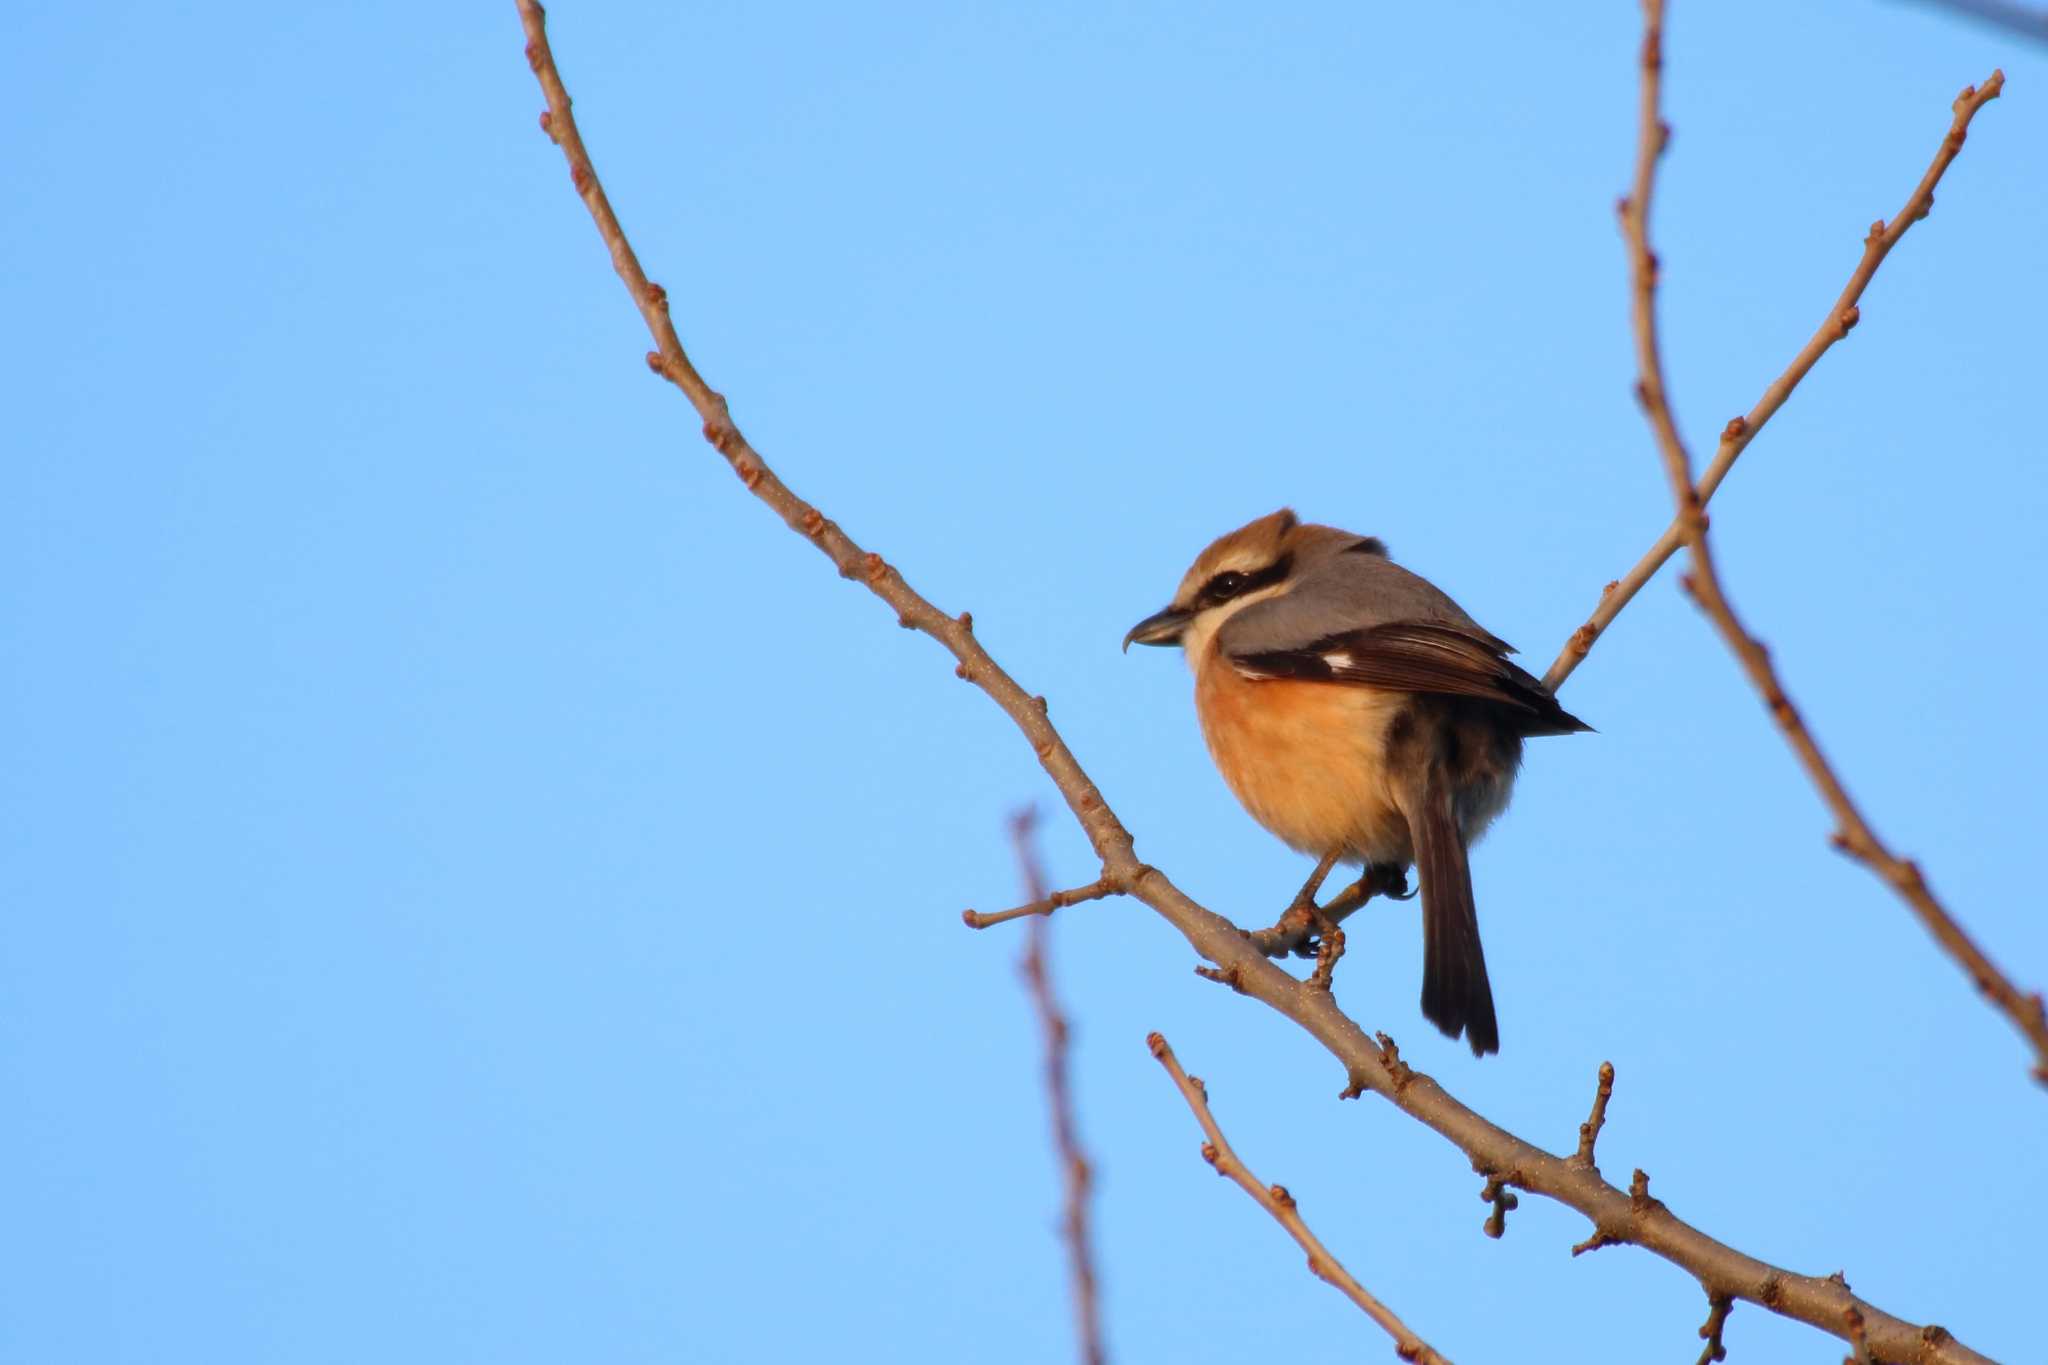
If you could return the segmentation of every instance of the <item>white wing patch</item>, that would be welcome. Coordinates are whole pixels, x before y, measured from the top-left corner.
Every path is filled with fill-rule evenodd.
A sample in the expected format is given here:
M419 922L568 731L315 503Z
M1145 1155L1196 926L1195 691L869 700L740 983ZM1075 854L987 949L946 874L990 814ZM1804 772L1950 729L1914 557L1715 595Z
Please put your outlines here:
M1301 677L1297 669L1285 668L1277 670L1262 668L1247 660L1230 657L1229 661L1238 675L1249 680L1263 680ZM1331 672L1340 674L1352 668L1355 660L1348 651L1332 650L1317 656Z

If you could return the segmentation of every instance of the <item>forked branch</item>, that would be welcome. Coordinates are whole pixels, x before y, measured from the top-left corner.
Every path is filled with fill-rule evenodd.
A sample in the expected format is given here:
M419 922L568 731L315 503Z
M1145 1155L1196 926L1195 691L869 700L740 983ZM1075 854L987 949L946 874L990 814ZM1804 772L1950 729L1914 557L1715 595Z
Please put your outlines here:
M580 137L545 34L543 10L536 0L517 0L531 63L550 106L542 124L564 153L574 185L659 348L648 357L650 368L682 389L703 421L704 434L751 492L830 559L839 572L884 600L898 621L935 639L957 660L956 673L986 693L1016 725L1102 861L1102 879L1116 892L1136 897L1167 920L1232 986L1296 1022L1343 1064L1351 1095L1370 1090L1461 1148L1478 1170L1508 1172L1516 1188L1557 1200L1584 1215L1607 1236L1643 1247L1683 1269L1711 1293L1744 1299L1847 1340L1847 1310L1857 1309L1872 1352L1931 1365L1962 1365L1986 1360L1937 1328L1924 1329L1860 1300L1838 1281L1794 1274L1746 1255L1683 1222L1660 1204L1641 1206L1598 1174L1520 1139L1468 1108L1375 1041L1324 992L1314 990L1267 959L1237 926L1187 897L1162 872L1137 860L1131 837L1046 716L1043 701L1021 688L981 647L968 621L942 613L878 555L865 550L779 479L733 424L725 400L706 384L685 356L669 318L666 294L647 280L607 200Z
M1646 0L1635 186L1620 208L1631 271L1631 311L1638 370L1637 392L1663 460L1677 510L1673 524L1691 555L1691 572L1683 581L1742 666L1838 826L1830 842L1877 873L1911 909L1939 945L1965 970L1981 993L2006 1015L2034 1051L2034 1077L2048 1085L2048 1015L2041 994L2024 992L1981 950L1934 894L1916 862L1896 855L1875 833L1789 696L1766 647L1739 620L1718 573L1703 507L1711 488L1693 479L1691 458L1671 408L1660 352L1656 305L1659 265L1650 240L1649 227L1657 169L1669 132L1661 117L1663 0ZM1966 87L1954 102L1952 124L1933 163L1893 225L1872 224L1859 270L1799 362L1766 395L1762 416L1767 418L1827 345L1853 328L1861 316L1855 301L1893 243L1931 207L1935 184L1962 145L1973 115L2002 90L2003 73L1995 70L1982 87ZM1742 422L1723 434L1723 453L1740 450L1759 423Z
M2003 88L2003 74L1995 71L1990 79L1956 103L1954 120L1924 175L1889 224L1880 219L1871 226L1855 269L1807 342L1746 414L1728 420L1721 433L1714 457L1696 483L1700 507L1711 500L1737 460L1822 356L1847 334L1859 316L1858 303L1881 263L1915 223L1928 216L1936 187L1963 144L1971 118ZM1555 692L1584 659L1594 643L1647 582L1686 542L1684 516L1678 514L1625 576L1607 585L1592 616L1569 637L1543 681ZM1636 197L1622 204L1624 217Z

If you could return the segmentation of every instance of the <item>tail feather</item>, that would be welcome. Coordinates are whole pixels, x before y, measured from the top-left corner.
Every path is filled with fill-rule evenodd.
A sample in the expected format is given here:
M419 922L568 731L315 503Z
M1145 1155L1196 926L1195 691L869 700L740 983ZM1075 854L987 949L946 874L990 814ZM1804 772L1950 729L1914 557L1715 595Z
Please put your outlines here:
M1465 843L1455 818L1449 785L1434 764L1407 812L1419 875L1424 924L1424 969L1421 1002L1422 1014L1452 1039L1463 1033L1476 1057L1499 1052L1498 1024L1480 937Z

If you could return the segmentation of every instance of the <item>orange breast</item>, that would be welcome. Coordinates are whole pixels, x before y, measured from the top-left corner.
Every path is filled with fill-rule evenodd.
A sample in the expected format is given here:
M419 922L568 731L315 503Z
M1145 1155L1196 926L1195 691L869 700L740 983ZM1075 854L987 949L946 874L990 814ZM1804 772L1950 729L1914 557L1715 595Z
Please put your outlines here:
M1400 694L1343 684L1243 678L1210 644L1195 661L1197 710L1211 755L1228 786L1258 822L1297 850L1319 856L1333 852L1364 861L1407 863L1412 859L1409 835L1385 773L1384 738L1388 722L1403 703Z

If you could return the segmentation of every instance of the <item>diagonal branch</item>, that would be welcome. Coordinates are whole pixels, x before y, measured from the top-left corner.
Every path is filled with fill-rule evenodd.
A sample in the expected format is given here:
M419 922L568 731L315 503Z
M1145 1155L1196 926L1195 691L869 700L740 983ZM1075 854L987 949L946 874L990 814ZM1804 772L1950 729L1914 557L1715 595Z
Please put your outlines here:
M1996 71L1983 87L1956 104L1955 118L1925 173L1889 226L1879 219L1864 240L1863 252L1848 281L1809 340L1745 415L1730 420L1721 432L1715 456L1696 483L1701 506L1711 500L1742 453L1823 355L1856 324L1859 301L1881 263L1915 223L1926 217L1933 204L1935 188L1963 144L1971 118L2002 89L2003 75ZM1625 576L1607 586L1593 615L1569 638L1543 680L1553 693L1572 674L1603 632L1649 580L1686 542L1684 517L1679 514ZM1624 217L1631 202L1641 202L1641 194L1623 202Z
M1671 411L1660 354L1656 310L1658 263L1648 236L1656 169L1669 132L1660 115L1663 0L1644 0L1640 125L1634 188L1622 205L1622 224L1630 261L1632 318L1639 373L1637 392L1664 462L1677 510L1675 522L1691 555L1692 571L1683 581L1737 658L1838 825L1831 841L1887 882L1939 944L1966 971L1980 992L2007 1016L2035 1052L2034 1077L2048 1085L2048 1012L2039 993L2023 993L1977 945L1932 892L1916 861L1898 856L1876 835L1790 698L1765 646L1743 624L1726 595L1709 541L1702 486L1694 484L1691 459ZM1889 230L1875 223L1866 241L1865 260L1831 319L1836 334L1844 336L1860 316L1853 302L1892 240L1931 206L1933 186L1965 139L1970 119L2003 88L2002 72L1995 71L1982 87L1966 87L1953 105L1953 123L1934 162L1902 214Z
M1068 1057L1069 1025L1052 988L1045 957L1048 922L1041 916L1031 923L1019 967L1031 994L1045 1040L1044 1073L1055 1146L1063 1172L1065 1192L1061 1230L1067 1246L1080 1358L1084 1365L1102 1365L1105 1360L1097 1286L1088 1215L1093 1170L1080 1144L1069 1082ZM1045 901L1044 880L1032 838L1038 815L1029 806L1012 817L1011 833L1027 894L1034 902Z
M1370 1090L1458 1146L1483 1173L1572 1207L1613 1239L1635 1243L1682 1268L1708 1291L1752 1302L1847 1340L1846 1311L1857 1309L1873 1350L1930 1365L1981 1365L1986 1359L1937 1328L1922 1328L1862 1301L1838 1281L1795 1274L1741 1253L1673 1216L1662 1204L1638 1206L1627 1190L1511 1134L1457 1101L1429 1077L1410 1068L1339 1009L1329 992L1315 991L1268 960L1237 926L1187 897L1162 872L1136 859L1133 840L1048 719L1043 699L1028 694L983 650L966 621L946 615L777 478L732 423L724 400L705 384L683 354L669 319L665 294L647 281L589 163L545 34L543 10L536 0L517 0L531 63L550 106L542 125L564 151L575 186L660 349L649 356L650 367L682 389L704 421L704 434L750 490L839 569L887 603L901 623L938 641L957 661L956 673L986 693L1017 726L1102 861L1104 880L1162 915L1231 985L1300 1025L1345 1067L1352 1096Z
M1219 1174L1233 1180L1269 1213L1307 1253L1309 1271L1345 1294L1393 1339L1399 1359L1427 1365L1451 1364L1357 1281L1317 1238L1300 1214L1295 1200L1283 1185L1266 1186L1255 1178L1228 1143L1208 1105L1206 1088L1199 1078L1188 1076L1162 1034L1153 1031L1146 1040L1151 1053L1168 1072L1208 1138L1201 1153Z

